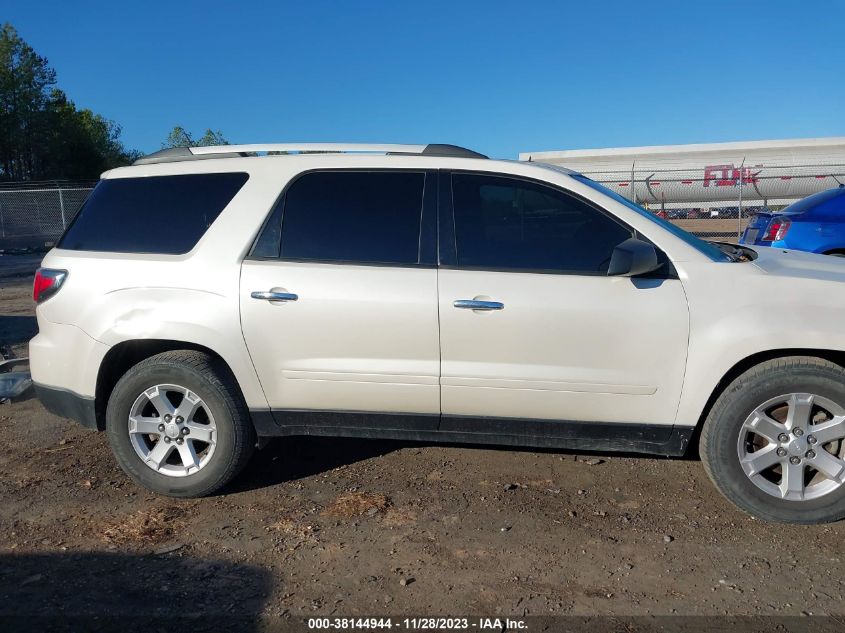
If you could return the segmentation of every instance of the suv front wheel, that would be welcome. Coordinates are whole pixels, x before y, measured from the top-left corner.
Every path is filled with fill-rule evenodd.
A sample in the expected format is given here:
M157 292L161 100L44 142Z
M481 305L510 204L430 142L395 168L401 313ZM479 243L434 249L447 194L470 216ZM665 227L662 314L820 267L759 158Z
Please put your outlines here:
M221 361L201 352L190 350L164 352L138 363L120 378L109 399L106 415L106 429L110 444L120 466L134 481L160 494L177 497L197 497L211 494L229 482L248 462L255 445L255 434L244 402L232 375Z
M812 524L838 520L845 517L845 368L816 357L787 357L761 363L737 377L716 400L703 426L700 450L705 469L718 488L727 498L752 515L771 521Z

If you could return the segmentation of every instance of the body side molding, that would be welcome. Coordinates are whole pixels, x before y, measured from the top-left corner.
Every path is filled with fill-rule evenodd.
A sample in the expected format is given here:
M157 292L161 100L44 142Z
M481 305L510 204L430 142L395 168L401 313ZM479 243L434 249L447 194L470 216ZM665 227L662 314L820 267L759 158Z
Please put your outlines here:
M389 439L444 443L459 443L601 451L615 451L680 456L685 453L695 427L665 425L482 417L448 416L429 414L287 409L250 410L258 436L266 437L300 435L347 437L371 439Z

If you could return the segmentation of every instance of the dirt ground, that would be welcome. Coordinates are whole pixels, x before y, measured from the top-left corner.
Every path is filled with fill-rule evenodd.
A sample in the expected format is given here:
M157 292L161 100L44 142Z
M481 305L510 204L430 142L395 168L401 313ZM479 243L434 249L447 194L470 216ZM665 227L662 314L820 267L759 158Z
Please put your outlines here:
M708 233L729 234L736 236L738 231L743 232L749 222L749 218L743 218L739 224L736 218L699 218L697 219L685 219L673 220L672 222L685 230L690 232L708 234ZM722 239L730 239L726 237Z
M275 616L434 615L790 615L843 614L845 523L807 527L766 524L738 512L716 493L697 460L430 445L397 442L298 438L275 441L258 453L249 467L225 492L210 498L183 501L157 497L133 485L112 460L105 437L48 414L35 399L0 407L0 616L168 614L271 618ZM30 296L30 275L0 277L0 337L18 353L36 328Z

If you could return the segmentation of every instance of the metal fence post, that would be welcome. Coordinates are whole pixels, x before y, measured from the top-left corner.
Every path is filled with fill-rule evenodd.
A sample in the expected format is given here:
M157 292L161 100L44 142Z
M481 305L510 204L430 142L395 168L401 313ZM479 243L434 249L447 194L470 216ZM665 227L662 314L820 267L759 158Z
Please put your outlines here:
M61 187L59 187L58 190L59 199L61 215L63 231L66 229L66 224L65 209L63 195L63 191Z

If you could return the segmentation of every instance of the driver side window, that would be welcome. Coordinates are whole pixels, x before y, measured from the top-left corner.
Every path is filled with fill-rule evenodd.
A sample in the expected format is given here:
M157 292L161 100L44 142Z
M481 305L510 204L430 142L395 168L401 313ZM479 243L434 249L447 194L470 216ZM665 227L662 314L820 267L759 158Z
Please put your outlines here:
M454 173L452 179L457 265L462 268L483 268L579 274L606 274L613 248L633 235L633 231L590 205L555 189L517 179L496 176Z

